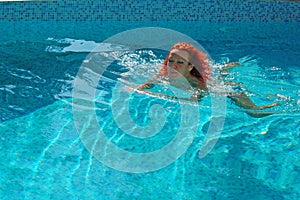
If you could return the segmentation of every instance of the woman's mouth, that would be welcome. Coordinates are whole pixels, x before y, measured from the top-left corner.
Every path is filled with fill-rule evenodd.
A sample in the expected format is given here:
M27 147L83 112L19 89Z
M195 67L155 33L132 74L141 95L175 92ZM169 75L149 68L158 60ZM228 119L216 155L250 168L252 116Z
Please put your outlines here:
M175 69L170 69L169 71L169 75L171 78L175 78L178 77L179 74L178 71L174 70Z

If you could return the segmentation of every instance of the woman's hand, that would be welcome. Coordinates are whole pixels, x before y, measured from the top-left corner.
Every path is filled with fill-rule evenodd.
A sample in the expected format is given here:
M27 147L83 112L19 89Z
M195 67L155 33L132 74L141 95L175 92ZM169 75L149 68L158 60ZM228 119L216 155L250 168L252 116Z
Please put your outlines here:
M239 62L232 62L225 64L225 66L223 68L223 70L227 70L237 66L240 66L242 64Z
M155 86L154 85L153 83L145 83L140 85L134 86L127 86L123 87L123 89L129 91L133 91L140 90L149 89Z

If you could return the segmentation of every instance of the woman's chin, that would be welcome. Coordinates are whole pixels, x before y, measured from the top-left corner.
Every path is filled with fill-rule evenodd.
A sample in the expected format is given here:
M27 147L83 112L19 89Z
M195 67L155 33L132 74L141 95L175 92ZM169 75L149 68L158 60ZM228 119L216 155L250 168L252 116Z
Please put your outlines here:
M173 80L181 78L180 74L176 73L170 73L169 75L169 79L173 79Z

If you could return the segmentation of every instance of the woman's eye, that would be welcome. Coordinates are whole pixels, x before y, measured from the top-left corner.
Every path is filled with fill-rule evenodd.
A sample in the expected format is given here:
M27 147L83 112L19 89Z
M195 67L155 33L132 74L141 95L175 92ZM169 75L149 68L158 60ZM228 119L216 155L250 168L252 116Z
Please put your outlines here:
M181 59L177 59L169 58L168 62L171 63L172 63L176 61L176 63L181 64L181 65L185 63L185 61Z
M168 61L168 62L172 62L170 63L174 62L174 60L170 58Z
M180 64L184 64L184 61L182 60L177 60L177 63Z

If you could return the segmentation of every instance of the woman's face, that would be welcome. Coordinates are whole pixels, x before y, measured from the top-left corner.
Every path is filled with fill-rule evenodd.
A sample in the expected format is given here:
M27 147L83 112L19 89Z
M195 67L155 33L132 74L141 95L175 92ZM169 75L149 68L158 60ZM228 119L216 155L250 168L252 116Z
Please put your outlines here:
M187 78L190 76L190 71L193 67L189 62L182 57L176 54L172 53L169 56L168 61L168 65L167 63L168 68L168 72L169 78L173 79L182 78L184 77Z

